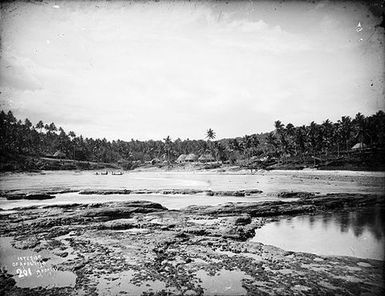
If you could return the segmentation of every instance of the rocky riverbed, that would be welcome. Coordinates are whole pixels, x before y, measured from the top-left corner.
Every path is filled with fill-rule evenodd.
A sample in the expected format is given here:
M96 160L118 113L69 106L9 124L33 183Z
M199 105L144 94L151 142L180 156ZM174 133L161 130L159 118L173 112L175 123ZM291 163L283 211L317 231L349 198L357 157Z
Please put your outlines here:
M169 210L158 203L142 201L38 206L1 211L0 235L1 243L1 261L0 294L5 295L316 295L381 295L384 291L383 279L384 261L351 257L321 256L313 254L287 251L251 240L257 228L274 219L306 213L313 214L332 211L347 211L376 204L385 205L385 197L381 195L349 194L301 194L295 195L296 199L249 203L228 203L216 206L192 206L179 210Z

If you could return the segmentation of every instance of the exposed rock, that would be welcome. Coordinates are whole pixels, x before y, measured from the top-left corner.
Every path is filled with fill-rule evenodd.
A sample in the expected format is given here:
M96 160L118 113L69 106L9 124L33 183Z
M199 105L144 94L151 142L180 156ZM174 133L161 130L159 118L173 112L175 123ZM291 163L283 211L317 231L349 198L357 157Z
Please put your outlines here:
M24 199L26 195L27 194L21 193L9 193L11 194L2 193L3 198L4 197L8 200L15 200Z
M83 190L79 192L79 194L86 195L94 195L98 194L103 195L122 194L130 194L131 192L131 190L125 189L116 189L112 190L100 189L93 190L87 189L88 190Z
M31 237L21 240L16 240L13 242L13 246L16 248L21 249L31 249L36 247L40 243L38 239L35 237Z
M277 197L282 198L307 198L314 197L315 195L315 193L311 192L296 192L291 191L289 192L279 192L277 195Z
M135 219L119 219L115 220L109 221L102 223L99 227L99 229L103 229L120 230L128 229L132 228L137 227L137 220Z
M35 200L39 200L50 199L55 198L55 196L48 194L40 193L42 194L27 194L25 197L25 199Z
M348 206L352 207L357 206L369 205L377 203L385 203L384 196L369 195L363 194L349 194L330 194L301 199L296 202L275 201L257 202L243 202L233 203L231 202L215 206L190 206L186 208L186 212L191 213L197 213L205 215L231 215L247 213L252 217L274 216L283 215L292 215L302 213L310 213L324 210L342 208Z
M278 248L247 240L256 234L253 230L272 218L253 218L257 216L278 216L282 214L303 213L362 206L384 202L384 197L360 194L334 194L313 196L292 201L284 200L255 203L229 203L217 206L195 206L179 211L168 211L159 204L145 201L102 203L87 205L56 206L22 209L15 215L3 217L5 223L0 224L1 236L18 236L22 247L34 247L40 237L45 239L38 247L63 257L55 267L60 271L72 271L77 275L75 287L57 287L19 288L0 268L0 295L11 295L96 295L96 286L102 287L107 280L109 288L124 287L122 273L129 270L132 275L130 283L145 287L155 281L160 281L162 289L147 293L157 295L203 295L200 272L207 274L207 278L225 272L232 277L231 271L242 272L246 276L240 281L247 295L306 295L358 295L362 294L383 295L383 261L341 256L322 256L298 252L288 252ZM99 231L99 229L129 229L133 227L146 227L146 232L133 230L125 231ZM43 258L49 264L53 258L50 254ZM105 289L99 293L109 294L112 290Z
M56 255L64 258L68 256L68 252L55 252L54 254Z
M245 194L247 195L258 194L263 193L263 191L258 189L247 189L249 190L245 190Z
M241 190L219 191L206 190L192 189L162 189L158 190L140 189L136 190L122 189L113 190L109 189L86 189L88 190L83 190L79 192L79 194L86 195L94 195L98 194L100 195L123 194L154 194L175 195L173 194L191 195L205 193L209 196L237 196L242 197L246 195L260 194L263 191L256 189Z
M54 195L59 194L74 192L77 192L77 190L69 189L59 189L55 190L50 190L28 191L15 191L1 192L0 195L8 200L16 200L23 199L38 200L51 199L55 197Z
M106 207L96 208L92 208L85 211L84 214L85 217L106 217L107 219L111 219L130 218L133 213L146 213L168 210L160 204L147 201L130 201L132 202L110 203Z
M247 214L244 214L240 216L235 219L234 223L237 225L246 225L251 223L251 216Z

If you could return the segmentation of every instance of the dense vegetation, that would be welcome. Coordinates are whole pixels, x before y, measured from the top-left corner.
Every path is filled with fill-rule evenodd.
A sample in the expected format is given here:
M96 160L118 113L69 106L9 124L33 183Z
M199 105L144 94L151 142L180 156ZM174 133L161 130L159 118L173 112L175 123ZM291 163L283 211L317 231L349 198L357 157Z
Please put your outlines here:
M275 130L269 133L247 135L238 138L215 140L216 134L211 128L206 133L206 140L173 140L168 136L162 141L149 140L145 141L132 140L128 141L85 138L81 135L77 136L73 131L65 132L61 127L57 128L54 123L46 124L40 121L34 125L28 118L22 121L15 118L11 111L7 113L0 111L0 152L3 160L11 155L46 156L52 156L60 151L56 156L63 157L68 159L108 163L122 161L138 161L143 162L155 159L173 161L181 154L193 153L199 155L210 152L217 160L233 162L248 160L254 156L259 158L266 156L284 160L293 157L303 159L310 156L319 158L344 155L355 143L364 143L373 150L382 149L385 145L385 113L380 111L373 115L366 117L359 113L352 119L348 116L344 116L336 122L326 120L320 124L312 122L308 125L296 126L290 123L285 125L279 121L274 122Z

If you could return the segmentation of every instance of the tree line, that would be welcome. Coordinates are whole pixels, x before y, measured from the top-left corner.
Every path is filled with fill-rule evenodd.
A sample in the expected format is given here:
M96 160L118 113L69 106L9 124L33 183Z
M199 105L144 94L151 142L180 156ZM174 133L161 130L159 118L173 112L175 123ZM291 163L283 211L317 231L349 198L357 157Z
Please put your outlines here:
M284 124L278 120L274 122L274 130L269 133L254 134L236 138L215 140L216 134L211 128L206 131L205 139L195 140L188 139L184 140L178 139L173 140L168 136L161 141L157 140L138 141L133 139L129 141L86 138L72 131L66 132L62 127L58 127L53 123L45 123L41 120L34 125L28 118L23 121L17 119L11 111L6 112L0 111L0 152L3 157L14 154L34 156L53 156L55 152L59 151L68 159L99 162L137 161L145 162L155 159L171 161L175 161L179 155L193 153L198 155L205 154L211 154L216 160L235 162L239 160L247 160L253 157L274 157L278 158L315 156L320 157L334 155L338 156L349 150L355 143L363 143L373 149L385 147L385 113L381 111L366 117L359 112L354 118L344 116L336 122L332 122L328 119L321 123L312 122L308 125L296 126L290 123Z

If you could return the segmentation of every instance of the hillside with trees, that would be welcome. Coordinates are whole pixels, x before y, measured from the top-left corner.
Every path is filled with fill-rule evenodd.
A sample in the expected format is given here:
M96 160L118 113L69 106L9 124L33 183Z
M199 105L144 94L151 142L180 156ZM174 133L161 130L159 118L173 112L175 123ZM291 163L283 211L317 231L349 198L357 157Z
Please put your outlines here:
M129 141L86 138L71 131L67 132L53 123L45 123L41 121L34 124L27 118L23 121L14 117L13 112L0 111L0 139L1 171L41 169L36 162L39 158L50 158L63 159L86 162L124 164L124 168L129 169L147 163L156 163L163 162L169 165L173 164L179 155L193 153L197 155L210 154L219 162L247 167L264 168L268 165L274 165L278 168L300 168L306 166L319 166L326 165L331 168L340 166L345 162L354 163L353 168L362 169L383 169L385 140L385 113L381 111L367 117L359 113L353 118L345 115L335 123L327 119L321 123L312 122L308 125L296 126L290 123L285 124L278 120L274 122L274 129L269 133L253 134L235 138L215 140L217 135L211 128L206 131L205 140L177 139L173 140L168 136L161 140L140 141L132 139Z

